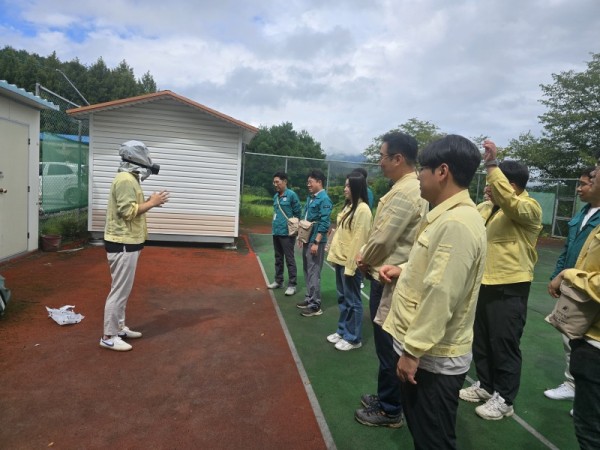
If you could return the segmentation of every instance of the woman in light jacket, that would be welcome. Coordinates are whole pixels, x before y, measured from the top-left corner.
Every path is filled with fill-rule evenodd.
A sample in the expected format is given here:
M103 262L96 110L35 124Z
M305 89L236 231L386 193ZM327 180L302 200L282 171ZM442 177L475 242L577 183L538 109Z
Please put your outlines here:
M372 224L372 214L368 204L368 198L366 181L364 177L357 173L351 173L347 177L344 189L344 194L346 202L344 207L337 217L337 228L330 246L327 261L333 264L336 272L336 286L340 313L337 331L326 337L328 341L335 344L335 348L342 351L346 351L362 347L362 323L363 309L360 286L362 279L362 274L357 268L355 258L362 246L366 243Z

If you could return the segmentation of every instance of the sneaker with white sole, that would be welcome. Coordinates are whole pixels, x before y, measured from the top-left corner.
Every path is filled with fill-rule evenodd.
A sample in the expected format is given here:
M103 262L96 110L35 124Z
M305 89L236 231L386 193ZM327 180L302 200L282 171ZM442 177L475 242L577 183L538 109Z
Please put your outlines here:
M277 289L282 287L283 286L279 283L277 282L273 282L269 284L267 284L267 288L270 289Z
M128 351L132 349L131 345L125 342L118 336L114 336L109 339L100 338L100 345L101 347L116 351Z
M360 348L363 344L360 342L353 344L343 339L342 339L336 343L335 346L336 349L342 351L347 351Z
M290 286L286 289L285 294L287 296L291 296L295 294L296 292L296 287L292 286Z
M310 307L308 301L303 301L296 304L296 307L300 309L305 309Z
M575 396L575 392L574 388L567 384L562 382L558 387L544 391L544 395L548 398L555 400L573 400Z
M306 307L300 314L305 317L318 316L323 314L322 308L318 307L319 308Z
M471 387L461 389L459 392L459 396L462 400L470 402L477 402L486 401L492 398L492 395L490 394L484 389L480 387L480 382L478 381L470 386Z
M342 336L340 335L336 332L327 336L327 338L326 338L328 342L335 344L341 340L342 340Z
M402 413L393 416L388 414L378 405L372 407L357 409L355 412L355 419L361 424L369 426L378 427L401 428L404 424L403 416Z
M479 406L475 409L476 414L482 418L486 420L501 420L502 418L512 416L514 413L514 409L512 405L507 405L502 397L496 392L495 392L491 398L484 404Z
M142 333L137 331L134 331L130 329L126 326L125 326L118 332L118 336L122 339L126 338L133 339L140 338L142 337Z

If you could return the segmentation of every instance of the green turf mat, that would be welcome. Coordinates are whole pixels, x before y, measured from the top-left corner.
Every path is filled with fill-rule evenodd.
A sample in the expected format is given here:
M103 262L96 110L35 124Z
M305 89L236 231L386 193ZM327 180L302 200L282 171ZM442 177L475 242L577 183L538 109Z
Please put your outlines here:
M285 297L283 289L274 290L277 303L311 384L338 449L405 449L414 447L408 428L397 429L373 428L359 424L353 419L354 410L360 406L360 394L376 392L378 362L372 339L372 328L368 318L368 300L364 298L363 348L347 352L338 351L324 338L336 330L338 315L334 271L324 264L322 275L322 316L304 318L295 304L303 299L304 283L300 251L297 251L298 291L295 296ZM521 346L524 360L521 389L515 404L515 412L533 431L528 431L518 420L484 421L473 412L476 405L460 401L457 422L458 447L462 449L543 449L547 448L578 449L569 412L572 402L548 400L542 393L546 388L557 386L562 380L565 363L560 334L543 320L554 304L546 292L547 283L560 249L540 249L540 259L530 297L527 323ZM274 279L274 260L271 235L252 234L251 244L261 261L270 282ZM474 368L468 374L474 379ZM368 293L368 281L364 291ZM538 432L542 439L533 435ZM551 444L546 445L544 439Z

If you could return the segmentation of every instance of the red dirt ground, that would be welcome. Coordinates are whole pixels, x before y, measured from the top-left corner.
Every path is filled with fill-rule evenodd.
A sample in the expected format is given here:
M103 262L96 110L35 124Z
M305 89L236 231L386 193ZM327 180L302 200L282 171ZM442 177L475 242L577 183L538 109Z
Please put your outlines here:
M326 447L279 322L255 255L245 247L236 251L213 247L149 246L142 251L134 288L127 310L128 325L144 333L144 338L132 341L133 351L122 353L102 349L97 345L102 332L104 302L111 281L103 247L90 247L71 253L37 253L0 265L0 271L13 295L7 312L0 322L0 409L1 413L0 449L29 449L33 448L88 449L320 449ZM75 310L86 317L80 324L60 326L48 317L44 306L56 307L75 304Z

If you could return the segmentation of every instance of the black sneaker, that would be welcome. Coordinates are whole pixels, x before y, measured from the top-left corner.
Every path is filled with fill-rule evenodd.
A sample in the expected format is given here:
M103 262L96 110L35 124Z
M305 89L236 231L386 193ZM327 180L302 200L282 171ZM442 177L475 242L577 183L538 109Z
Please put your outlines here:
M296 304L296 307L300 309L304 309L309 308L309 303L307 301L303 301Z
M360 423L369 426L380 427L401 428L404 424L402 413L392 416L387 414L378 406L370 408L364 408L356 410L355 415L355 419Z
M301 315L305 317L318 316L323 314L323 313L321 308L317 308L315 309L310 307L306 307L304 311L300 313Z
M379 406L379 398L377 395L369 394L365 394L361 395L361 404L366 408L371 408L377 406Z

